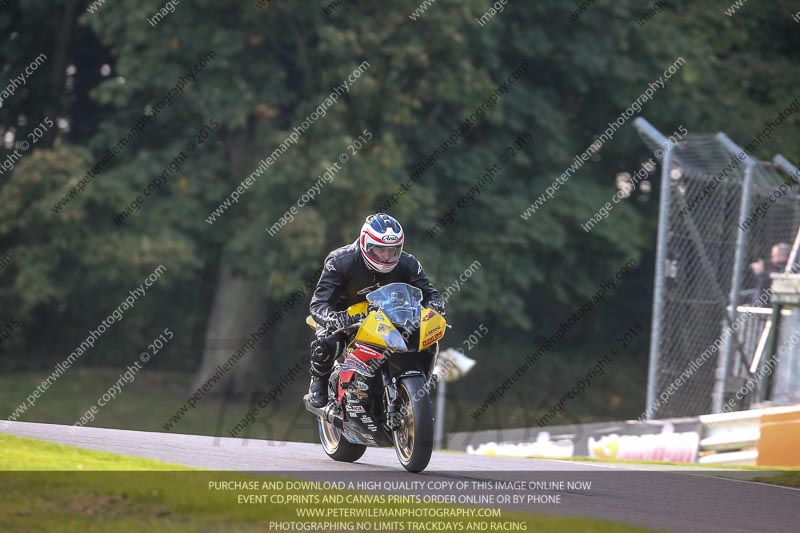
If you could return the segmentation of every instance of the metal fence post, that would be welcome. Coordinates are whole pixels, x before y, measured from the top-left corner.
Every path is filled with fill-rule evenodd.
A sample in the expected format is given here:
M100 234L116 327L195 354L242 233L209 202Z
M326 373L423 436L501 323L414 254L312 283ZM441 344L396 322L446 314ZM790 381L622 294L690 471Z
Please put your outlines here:
M780 154L776 154L772 160L775 166L786 172L794 183L800 182L800 170L791 163L783 156ZM800 245L800 228L795 237L787 264L787 272L794 272L796 269L796 262Z
M732 330L732 326L736 321L738 314L737 308L745 264L745 253L746 237L745 232L739 229L748 217L750 213L752 192L752 176L755 163L747 154L726 135L719 132L715 137L735 158L739 153L744 153L745 177L742 189L734 259L734 267L729 296L730 311L728 328L731 336L735 339L737 332ZM711 413L721 413L727 381L729 361L736 343L732 341L725 343L725 348L719 355L712 398Z
M669 235L669 216L671 203L670 176L672 153L673 146L663 135L644 119L640 117L634 121L635 128L665 148L662 162L658 230L655 265L655 279L649 360L647 383L647 393L645 411L647 419L652 420L656 416L652 411L658 391L658 379L660 359L662 318L663 318L665 276L666 272L666 258Z
M442 377L436 381L437 393L434 439L434 449L439 450L444 448L444 422L445 414L446 392L446 380Z

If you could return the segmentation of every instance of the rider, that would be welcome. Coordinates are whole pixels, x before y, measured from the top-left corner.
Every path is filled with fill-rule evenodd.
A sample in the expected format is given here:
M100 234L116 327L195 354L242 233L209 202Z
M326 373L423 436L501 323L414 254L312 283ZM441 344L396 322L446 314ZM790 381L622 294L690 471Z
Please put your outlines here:
M309 389L311 404L318 408L326 405L328 400L328 381L335 359L343 352L347 338L344 334L331 335L332 331L354 324L364 317L349 315L344 309L354 304L366 301L366 294L393 282L403 282L419 288L423 295L423 306L431 308L444 315L444 299L431 283L418 260L413 256L403 251L404 235L402 227L393 217L383 213L377 213L366 218L357 241L330 252L325 260L324 267L310 304L310 311L317 324L316 338L311 344L311 381Z

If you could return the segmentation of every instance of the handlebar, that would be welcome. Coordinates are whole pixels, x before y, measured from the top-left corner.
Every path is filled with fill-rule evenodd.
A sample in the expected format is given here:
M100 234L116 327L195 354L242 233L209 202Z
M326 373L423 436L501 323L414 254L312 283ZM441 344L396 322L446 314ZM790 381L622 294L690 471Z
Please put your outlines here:
M334 330L327 335L326 338L329 338L339 334L340 333L344 332L352 328L359 327L363 322L363 320L357 322L341 328L336 328L338 329Z

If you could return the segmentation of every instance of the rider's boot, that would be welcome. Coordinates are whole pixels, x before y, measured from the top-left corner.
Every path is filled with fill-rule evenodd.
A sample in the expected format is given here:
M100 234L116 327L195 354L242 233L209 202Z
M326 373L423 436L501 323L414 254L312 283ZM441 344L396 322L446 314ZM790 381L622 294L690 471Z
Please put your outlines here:
M312 371L309 389L309 397L311 405L316 408L321 408L327 405L328 401L328 381L330 374L324 375L320 375Z

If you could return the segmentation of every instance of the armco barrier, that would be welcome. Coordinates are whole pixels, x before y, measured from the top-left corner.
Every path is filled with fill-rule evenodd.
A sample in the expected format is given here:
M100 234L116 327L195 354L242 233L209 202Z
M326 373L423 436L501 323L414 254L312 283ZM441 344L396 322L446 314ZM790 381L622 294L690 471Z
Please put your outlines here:
M800 466L800 446L796 445L800 437L800 406L788 406L757 409L731 413L698 416L703 428L703 437L700 443L700 464L710 464L776 466Z
M759 423L762 409L720 414L698 416L703 429L703 437L700 442L700 456L698 462L702 464L755 465L757 456L756 446L760 436Z

